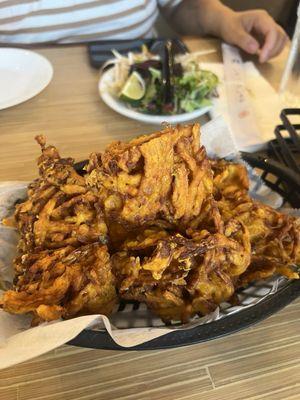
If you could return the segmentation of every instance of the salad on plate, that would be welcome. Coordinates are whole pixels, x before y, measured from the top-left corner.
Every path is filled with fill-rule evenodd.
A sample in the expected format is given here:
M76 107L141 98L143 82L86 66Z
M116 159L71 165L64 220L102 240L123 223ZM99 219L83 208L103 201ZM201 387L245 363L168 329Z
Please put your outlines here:
M208 51L175 55L172 67L172 73L170 77L172 95L171 100L166 101L165 92L165 83L163 71L163 63L159 55L152 54L145 45L140 53L129 53L126 57L113 50L115 59L108 61L103 68L113 65L113 73L109 88L111 94L125 103L128 107L145 114L160 115L174 115L193 112L195 110L211 105L213 96L217 96L217 87L219 80L217 76L212 72L201 68L201 57Z

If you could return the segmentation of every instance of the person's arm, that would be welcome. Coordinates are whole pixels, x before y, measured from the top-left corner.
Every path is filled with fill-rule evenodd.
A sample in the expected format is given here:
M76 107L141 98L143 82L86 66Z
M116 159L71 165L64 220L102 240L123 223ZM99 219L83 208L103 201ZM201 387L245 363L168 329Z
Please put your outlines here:
M173 27L182 35L212 35L220 38L227 42L238 46L247 52L253 54L259 54L259 58L260 62L264 62L280 53L287 41L287 36L284 31L265 10L252 10L241 12L236 12L225 6L218 0L183 0L178 6L164 14ZM262 39L260 41L256 40L258 36Z

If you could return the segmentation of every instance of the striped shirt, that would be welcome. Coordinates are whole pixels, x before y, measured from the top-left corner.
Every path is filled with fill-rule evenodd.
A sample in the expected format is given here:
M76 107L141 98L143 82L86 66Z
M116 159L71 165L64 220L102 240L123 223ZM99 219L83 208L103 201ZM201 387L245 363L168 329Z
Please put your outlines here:
M36 43L65 43L113 39L134 39L142 37L154 37L153 25L159 13L159 8L169 8L176 7L182 0L0 0L0 42L25 44Z

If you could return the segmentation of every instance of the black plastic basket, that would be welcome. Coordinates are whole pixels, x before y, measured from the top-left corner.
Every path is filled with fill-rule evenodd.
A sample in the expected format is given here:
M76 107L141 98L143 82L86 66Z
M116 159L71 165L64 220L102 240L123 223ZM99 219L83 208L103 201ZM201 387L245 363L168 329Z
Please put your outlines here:
M146 350L176 347L188 345L210 340L234 333L258 322L268 317L283 308L299 296L300 292L300 280L288 282L272 295L266 297L261 301L250 307L212 322L189 329L172 331L168 334L134 347L126 348L117 345L106 331L84 330L74 339L68 343L72 345L91 348L125 350ZM273 190L281 195L285 203L295 208L300 208L300 140L297 132L300 128L300 124L295 126L290 122L289 115L300 115L300 109L284 109L280 116L284 124L275 127L275 139L270 142L266 150L255 153L242 153L242 158L251 166L259 171L262 180ZM82 172L86 161L76 164L77 172ZM283 133L289 135L283 138ZM119 310L122 311L122 304Z

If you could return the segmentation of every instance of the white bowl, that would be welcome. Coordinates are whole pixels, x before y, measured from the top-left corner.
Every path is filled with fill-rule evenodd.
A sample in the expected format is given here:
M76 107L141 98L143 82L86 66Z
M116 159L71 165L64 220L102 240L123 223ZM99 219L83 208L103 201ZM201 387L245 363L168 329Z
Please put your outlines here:
M106 105L107 105L112 109L120 114L132 119L152 124L160 124L164 122L172 124L180 123L192 120L210 111L213 106L208 106L197 109L192 112L179 114L175 115L155 115L142 113L132 109L121 100L111 94L108 88L112 81L113 77L113 67L103 73L100 78L98 86L100 96Z

